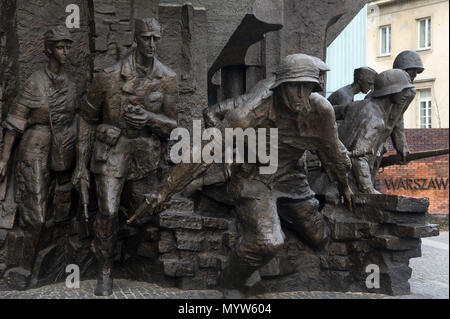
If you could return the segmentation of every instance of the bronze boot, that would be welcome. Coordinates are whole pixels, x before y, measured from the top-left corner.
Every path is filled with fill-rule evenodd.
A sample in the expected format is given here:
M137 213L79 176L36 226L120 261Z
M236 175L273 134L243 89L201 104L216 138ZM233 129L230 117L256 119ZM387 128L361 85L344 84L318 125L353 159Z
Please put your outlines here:
M113 290L113 285L112 270L111 263L109 263L105 262L100 265L99 270L97 284L95 288L94 294L97 296L109 296L112 294Z

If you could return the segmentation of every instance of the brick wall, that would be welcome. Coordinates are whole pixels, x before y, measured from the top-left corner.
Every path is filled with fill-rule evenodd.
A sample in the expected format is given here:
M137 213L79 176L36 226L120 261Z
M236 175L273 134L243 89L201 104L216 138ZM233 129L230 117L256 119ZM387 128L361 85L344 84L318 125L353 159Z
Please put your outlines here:
M376 187L383 193L419 197L426 197L430 198L429 213L449 213L449 155L444 155L421 160L415 161L403 166L398 165L387 167L384 171L377 174ZM411 153L415 152L446 148L449 147L449 129L406 129L406 136ZM396 153L389 142L389 150L388 155Z

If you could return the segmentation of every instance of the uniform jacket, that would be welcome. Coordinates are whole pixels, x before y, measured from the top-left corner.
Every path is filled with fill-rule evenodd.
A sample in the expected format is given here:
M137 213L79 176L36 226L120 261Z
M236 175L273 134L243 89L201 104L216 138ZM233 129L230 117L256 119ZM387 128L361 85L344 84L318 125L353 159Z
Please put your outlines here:
M19 149L18 160L24 157L32 157L36 154L48 154L50 158L50 168L55 171L63 171L73 168L76 156L76 147L77 137L76 126L77 96L74 83L70 81L65 73L56 75L45 67L32 74L25 84L22 92L3 123L3 127L22 135Z
M154 127L147 126L140 131L129 127L124 119L125 109L128 105L140 106L153 113L163 113L174 116L171 108L177 107L178 95L175 73L155 58L153 68L147 70L136 64L136 52L132 51L129 55L113 66L104 70L95 79L81 108L81 115L86 122L100 126L105 125L115 128L120 132L120 137L113 144L109 145L97 137L91 159L91 171L96 174L134 180L142 178L159 166L161 149L161 139L168 139Z

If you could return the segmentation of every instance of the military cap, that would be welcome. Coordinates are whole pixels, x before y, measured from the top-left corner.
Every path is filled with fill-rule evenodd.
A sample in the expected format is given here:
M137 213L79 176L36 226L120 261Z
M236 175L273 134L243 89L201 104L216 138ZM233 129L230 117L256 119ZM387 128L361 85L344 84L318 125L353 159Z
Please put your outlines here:
M150 36L161 37L161 27L159 23L156 19L152 18L146 18L144 19L135 19L135 34L143 35L146 36Z
M51 29L44 34L44 40L47 41L68 41L73 42L72 36L71 35L67 28L63 26L58 26L56 27Z
M276 77L274 85L270 88L273 90L283 83L288 82L310 82L314 83L314 92L319 92L323 90L320 84L319 76L320 71L314 58L308 55L304 54L294 54L286 57L282 60L276 72Z
M417 73L422 73L424 70L423 64L421 59L418 53L414 51L410 50L406 50L397 55L397 56L394 62L393 67L395 69L400 69L404 70L413 68L417 69Z
M408 73L403 70L397 69L391 69L381 73L376 76L374 86L373 97L380 97L401 92L405 89L410 88L414 88L414 86L411 82Z

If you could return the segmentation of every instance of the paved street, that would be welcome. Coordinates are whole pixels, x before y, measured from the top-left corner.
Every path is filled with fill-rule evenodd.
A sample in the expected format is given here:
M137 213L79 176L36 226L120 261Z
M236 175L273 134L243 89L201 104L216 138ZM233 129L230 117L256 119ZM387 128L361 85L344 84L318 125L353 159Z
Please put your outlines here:
M449 232L442 232L440 236L422 239L422 258L415 258L410 260L410 266L413 270L412 276L410 280L411 288L411 292L414 294L419 294L431 298L449 298Z
M422 253L423 257L412 259L410 265L413 271L410 281L412 295L391 297L384 295L356 293L312 292L291 292L261 295L254 298L281 299L401 299L434 298L445 299L449 298L449 232L443 232L439 237L422 239ZM114 294L108 298L100 296L100 299L186 299L217 299L222 297L221 293L213 290L206 291L184 291L174 288L163 288L154 284L124 280L115 280ZM98 299L93 293L95 281L82 281L80 289L67 289L64 283L57 284L22 292L16 291L0 292L0 299L9 299L13 298L26 299L30 298L37 299L71 299L76 298Z

